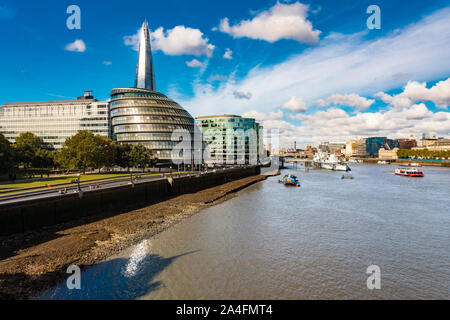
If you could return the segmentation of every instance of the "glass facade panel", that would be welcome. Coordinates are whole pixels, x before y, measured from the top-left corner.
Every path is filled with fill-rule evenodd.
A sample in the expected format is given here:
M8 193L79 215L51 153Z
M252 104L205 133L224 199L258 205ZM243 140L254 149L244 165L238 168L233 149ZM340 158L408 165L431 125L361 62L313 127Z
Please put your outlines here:
M251 159L253 161L258 161L260 156L260 152L263 152L262 133L262 127L254 119L241 117L236 115L226 115L222 116L201 117L194 119L202 131L204 139L208 147L211 157L206 162L214 164L222 163L231 165L240 164L249 164ZM250 143L250 138L253 141Z

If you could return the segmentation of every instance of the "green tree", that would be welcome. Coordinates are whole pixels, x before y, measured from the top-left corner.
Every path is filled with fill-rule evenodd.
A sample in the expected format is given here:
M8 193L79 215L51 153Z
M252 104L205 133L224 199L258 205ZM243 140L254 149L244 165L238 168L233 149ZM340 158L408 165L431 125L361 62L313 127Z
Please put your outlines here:
M16 158L17 162L23 164L25 168L31 167L36 160L36 155L39 150L42 149L42 140L37 136L30 132L26 132L19 135L19 136L16 140L15 144L13 145L16 152Z
M116 157L116 150L114 142L106 137L98 135L94 136L95 146L95 151L94 164L95 162L94 168L99 169L99 170L103 167L109 167L113 165L115 161Z
M154 156L154 155L153 151L147 148L142 145L134 145L129 153L129 162L132 167L140 168L144 171L147 167L153 166L156 164L157 160Z
M52 150L44 149L38 149L36 152L35 157L33 160L33 167L38 168L51 168L55 166L55 157L56 151Z
M75 135L67 139L58 155L58 162L63 168L70 169L79 169L85 171L89 168L99 169L104 166L109 166L113 164L115 154L114 143L109 139L98 135L94 135L92 132L84 130L79 132Z
M14 161L13 150L9 141L5 138L3 134L0 134L0 173L6 173L10 171L10 167L14 165Z
M128 171L131 165L130 162L129 153L130 153L132 149L132 145L125 143L126 144L121 144L116 146L116 155L115 164L121 167L122 168L127 168Z

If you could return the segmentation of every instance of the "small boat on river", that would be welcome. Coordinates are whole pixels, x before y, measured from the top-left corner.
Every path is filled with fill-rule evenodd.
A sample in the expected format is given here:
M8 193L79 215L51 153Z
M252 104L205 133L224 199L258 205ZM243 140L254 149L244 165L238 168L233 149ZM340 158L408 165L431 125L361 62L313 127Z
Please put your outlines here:
M289 174L290 175L285 175L282 180L279 180L279 183L282 183L287 186L295 186L300 187L300 183L297 177L293 175Z

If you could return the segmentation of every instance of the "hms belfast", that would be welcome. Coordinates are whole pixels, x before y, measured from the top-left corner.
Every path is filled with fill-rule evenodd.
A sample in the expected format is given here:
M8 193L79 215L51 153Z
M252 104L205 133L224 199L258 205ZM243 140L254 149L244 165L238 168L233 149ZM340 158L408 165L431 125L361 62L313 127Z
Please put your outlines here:
M151 36L148 23L144 22L140 31L138 63L137 64L135 87L126 87L112 89L110 102L112 130L116 140L119 144L140 144L154 151L158 161L158 165L171 165L173 160L171 155L174 147L181 142L172 140L172 133L176 130L186 130L190 133L192 145L194 141L194 131L198 129L192 116L180 105L163 94L156 91L154 70L151 46ZM186 160L186 155L180 154L178 155Z

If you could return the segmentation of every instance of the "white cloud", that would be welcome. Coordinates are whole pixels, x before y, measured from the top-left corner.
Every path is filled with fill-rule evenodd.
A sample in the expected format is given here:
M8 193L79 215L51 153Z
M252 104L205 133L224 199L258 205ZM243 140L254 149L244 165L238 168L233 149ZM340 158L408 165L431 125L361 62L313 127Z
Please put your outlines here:
M297 113L307 111L307 107L306 102L302 99L298 98L294 96L287 102L283 104L282 108L285 109L290 110Z
M223 58L231 60L232 58L232 54L233 52L228 48L227 48L225 53L223 57Z
M296 2L292 4L285 4L277 2L273 7L266 11L260 13L250 20L241 20L238 24L231 26L228 18L221 19L219 30L223 32L231 35L235 38L247 37L247 38L263 40L270 42L275 42L281 39L292 39L302 43L309 43L307 44L317 43L319 40L320 31L314 30L311 22L307 20L307 12L310 6Z
M350 115L341 109L335 108L331 108L325 111L318 111L313 114L297 114L288 116L292 120L300 120L301 126L292 126L292 124L284 120L278 123L269 122L267 125L264 120L263 124L266 129L270 126L278 126L284 130L284 134L281 138L282 145L289 145L294 141L298 141L300 145L317 144L322 141L348 141L356 137L379 136L386 136L392 138L405 138L409 137L411 129L417 136L424 132L431 132L438 135L447 136L450 132L450 113L446 112L439 112L433 113L423 103L404 108L395 108L385 111L358 113L354 115Z
M195 29L183 26L178 26L165 31L163 27L160 27L153 32L151 32L152 46L152 50L162 50L165 54L174 56L185 55L190 55L199 56L206 55L207 57L211 57L215 48L213 44L209 43L209 39L204 37L203 33L199 29ZM124 44L128 46L132 46L134 50L138 51L139 43L139 29L136 35L124 36Z
M203 65L203 63L196 59L194 59L190 61L186 61L186 65L192 68L196 68L204 66Z
M282 105L293 96L301 98L308 102L337 93L353 92L363 96L371 96L378 91L386 91L401 87L409 80L429 81L446 77L450 74L450 65L442 61L450 61L450 8L446 8L426 17L420 21L377 39L365 40L364 33L345 35L332 34L326 38L317 46L309 49L300 54L294 55L282 63L265 67L258 65L248 72L244 78L239 79L234 75L215 88L201 82L194 84L194 98L181 98L179 102L195 115L223 113L222 108L227 108L227 112L240 113L257 108L258 112L269 112ZM245 99L237 100L232 96L234 91L251 92L253 97L250 101ZM400 73L406 77L397 77Z
M66 51L79 52L85 52L86 48L86 46L83 40L75 40L75 41L66 45L65 49Z
M279 108L276 112L271 112L268 114L262 113L255 110L252 110L244 113L242 116L248 118L253 118L258 121L275 120L279 120L283 119L284 114L283 113Z
M107 66L113 65L112 64L112 62L108 61L103 61L103 64Z
M412 105L417 102L422 101L422 102L431 101L438 107L443 108L450 106L450 77L447 80L441 81L429 89L428 90L426 82L418 83L420 82L412 81L408 82L402 93L392 96L382 92L378 92L375 96L379 98L383 101L396 107L407 107Z
M330 96L325 100L321 99L316 100L312 103L319 107L325 107L333 105L348 106L356 108L360 110L365 110L369 108L376 101L362 97L357 94L334 94Z

